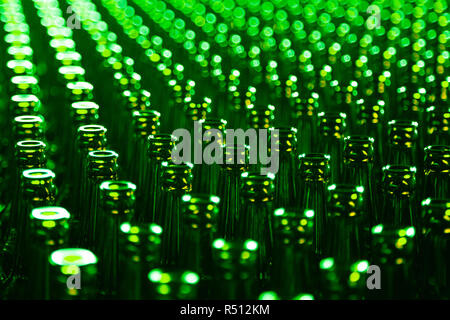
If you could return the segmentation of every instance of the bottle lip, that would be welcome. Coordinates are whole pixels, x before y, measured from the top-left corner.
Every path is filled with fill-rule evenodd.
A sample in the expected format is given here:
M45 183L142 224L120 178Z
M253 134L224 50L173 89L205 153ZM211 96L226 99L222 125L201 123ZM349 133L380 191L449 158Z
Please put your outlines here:
M421 204L422 207L436 207L450 209L450 197L449 199L441 198L427 198L422 201Z
M99 109L99 105L94 102L90 101L76 101L78 102L73 102L71 105L72 108L77 109Z
M100 125L92 124L87 124L89 125L84 125L79 127L78 130L80 133L81 131L88 132L106 132L107 130L104 126Z
M319 153L309 153L305 154L300 154L299 157L300 160L304 159L311 160L321 160L319 161L328 160L326 161L330 160L331 156L329 154Z
M372 236L387 237L385 236L392 237L408 237L413 238L415 235L416 229L414 226L410 226L406 225L402 227L395 227L391 225L377 224L379 225L376 225L371 228L371 232Z
M283 126L273 127L273 126L269 128L270 131L277 130L278 130L280 135L288 134L292 134L295 138L295 133L296 135L298 131L297 128L289 126Z
M70 90L75 90L79 89L83 90L87 89L88 90L92 90L94 89L93 85L89 82L85 81L74 81L72 82L68 82L66 85L66 87ZM92 101L91 103L93 103Z
M31 179L31 180L42 179L55 178L55 173L52 171L48 169L42 168L36 168L34 169L30 169L24 170L22 174L24 178Z
M417 121L400 119L395 119L397 120L392 120L388 122L388 125L391 126L406 127L412 127L416 128L418 127L418 123Z
M155 110L150 109L147 109L143 110L136 110L132 112L133 117L155 117L155 116L159 118L161 116L160 112L159 112Z
M175 135L164 133L159 133L155 134L149 135L148 140L150 143L155 141L166 141L164 140L172 141L176 141L177 139Z
M199 121L202 125L205 124L211 124L226 125L227 123L228 122L224 119L220 118L216 118L208 117L210 118L200 119Z
M18 123L39 123L44 121L44 119L39 115L40 116L30 115L21 115L23 116L18 116L14 118L14 121Z
M220 203L220 199L218 196L210 194L202 193L189 193L182 196L182 201L186 203L199 204L218 204Z
M127 190L131 191L135 191L136 189L136 185L130 182L126 181L115 181L109 180L111 181L105 181L101 183L100 188L101 190L108 191L127 191Z
M18 75L11 78L11 83L16 84L22 83L26 83L35 85L38 84L38 80L35 76L29 75Z
M424 151L427 153L434 152L432 151L441 153L450 152L450 146L446 145L429 145L424 148Z
M84 75L85 73L85 69L79 66L69 65L71 66L63 66L58 69L58 72L63 75L70 74L77 74Z
M363 144L364 143L374 143L375 139L373 137L366 135L350 135L352 136L348 136L344 137L344 141L346 142L359 143Z
M109 150L95 150L88 152L88 154L89 157L98 158L117 158L120 156L115 151Z
M388 164L382 168L383 172L388 171L395 173L415 173L417 169L416 168L415 166L402 165L398 164Z
M42 207L34 208L31 213L32 218L39 220L59 220L68 219L70 218L70 214L65 208L56 206L48 206L46 207Z
M43 141L37 140L24 140L16 142L16 146L18 148L28 148L33 149L38 147L42 147L45 148L46 146L46 145Z
M33 63L28 60L20 60L12 59L7 62L7 67L11 69L12 69L18 66L24 67L30 69L33 67Z
M325 112L320 112L318 115L319 118L339 119L345 119L347 118L347 114L343 112L333 111L329 111Z
M342 193L363 193L364 191L364 187L362 186L350 184L332 184L326 188L330 191L337 193L341 192Z
M96 264L98 260L95 254L89 250L80 248L67 248L63 249L60 249L53 252L50 256L50 261L53 265L66 266L74 265L75 266L84 266L92 264Z
M61 52L57 52L55 55L56 60L60 60L58 61L69 59L75 61L80 61L82 57L81 54L74 50L69 50L67 51Z
M127 234L138 234L150 232L153 234L157 235L161 235L163 231L162 227L159 225L155 223L146 223L143 225L133 225L129 222L125 222L121 224L119 228L122 233Z
M16 94L18 95L14 95L11 97L11 101L18 102L34 102L38 103L40 101L38 97L36 95L30 94Z
M232 240L230 241L223 238L217 238L212 241L212 246L214 249L221 250L231 250L235 249L240 250L244 250L253 252L257 250L259 246L258 242L252 239L239 240Z

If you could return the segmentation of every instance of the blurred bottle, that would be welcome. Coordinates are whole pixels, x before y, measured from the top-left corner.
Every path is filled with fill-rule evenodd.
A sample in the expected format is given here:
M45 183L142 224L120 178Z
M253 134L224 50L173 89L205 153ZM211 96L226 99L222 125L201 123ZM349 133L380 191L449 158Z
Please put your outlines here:
M162 171L161 182L162 192L157 205L157 211L156 223L160 224L164 231L162 238L161 251L161 264L164 266L180 266L180 262L182 227L182 196L187 193L191 192L192 188L192 171L193 165L189 163L180 165L170 164L165 161L162 165Z
M282 299L292 299L300 292L316 292L318 284L317 281L318 272L317 267L318 263L315 254L313 245L314 233L314 211L308 210L301 212L291 209L279 208L274 210L273 219L273 231L274 235L273 256L270 281L270 287L274 289Z
M181 254L181 265L196 272L200 277L201 281L199 285L199 295L206 298L210 296L212 273L211 258L212 260L212 251L211 244L216 233L220 199L216 195L188 193L182 197L182 210L183 214L181 218L182 227L180 231L181 245L180 256Z
M273 242L272 209L272 204L274 193L274 184L273 186L274 175L271 174L263 175L259 172L245 172L241 174L241 192L242 210L239 216L237 238L241 240L248 239L254 239L258 244L258 256L257 267L259 271L259 279L265 281L269 279L269 267L271 263Z
M99 284L100 293L105 299L117 298L120 280L119 271L119 241L120 227L124 222L128 222L134 214L135 206L135 194L136 186L130 182L122 181L103 181L99 187L100 191L100 196L98 210L99 215L97 219L98 227L98 232L96 229L95 246L96 252L99 252L99 269L100 267Z
M370 299L414 299L418 298L417 281L417 271L415 267L416 259L416 236L415 228L411 226L397 227L390 227L380 224L372 228L372 240L373 264L379 266L381 274L381 290L371 290L369 294Z
M138 194L138 203L139 209L137 215L138 221L153 222L160 218L157 214L157 204L162 192L161 185L162 162L171 162L171 153L175 143L176 138L169 134L157 134L148 136L147 155L147 159L146 168L143 174L144 176L142 188L144 189Z
M129 299L133 300L148 299L153 297L152 293L146 285L148 270L154 268L160 264L160 252L162 228L158 225L153 223L145 223L138 226L127 222L120 224L119 247L120 254L119 259L119 272L120 276L119 287L119 297L122 299Z
M343 182L364 187L364 211L366 212L370 225L373 225L379 221L379 216L380 214L378 209L379 205L377 198L375 177L373 173L374 159L374 139L367 136L352 136L354 135L344 138L343 163Z
M450 228L449 223L449 216L450 200L446 199L426 198L421 205L421 247L421 266L423 266L422 272L424 273L424 290L427 298L442 299L448 299L449 295L449 270L445 258L449 253L449 233Z
M300 163L298 172L299 180L299 189L298 193L299 197L299 207L303 210L307 210L309 209L314 211L314 237L313 244L315 252L319 256L323 254L325 237L326 219L326 187L329 181L330 175L330 167L329 163L330 159L329 155L317 153L319 154L303 154L299 156Z
M189 270L169 268L157 268L151 270L148 274L149 285L153 299L160 300L190 300L197 299L198 286L200 279L198 274Z
M89 300L98 298L97 269L97 265L98 259L91 251L80 248L64 248L52 252L49 258L50 266L50 299L67 300Z
M383 178L381 184L381 189L383 193L383 209L381 219L382 223L389 226L399 227L407 225L415 226L416 220L416 168L402 165L388 165L383 168Z
M214 297L221 299L228 299L232 300L237 299L244 300L256 298L256 285L259 279L259 272L256 266L258 258L258 243L253 240L243 240L227 241L221 238L214 240L212 244L213 250L214 273L212 289Z

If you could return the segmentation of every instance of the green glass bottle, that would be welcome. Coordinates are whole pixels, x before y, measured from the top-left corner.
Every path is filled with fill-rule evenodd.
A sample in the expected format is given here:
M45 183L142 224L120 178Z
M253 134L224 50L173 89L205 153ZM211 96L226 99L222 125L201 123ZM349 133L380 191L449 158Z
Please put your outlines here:
M411 165L417 163L417 150L418 123L413 121L405 120L393 120L388 123L389 129L389 154L387 158L388 163L404 165Z
M224 159L223 157L224 163L221 167L219 182L219 198L221 199L219 211L220 213L218 220L218 235L228 241L235 239L237 234L241 205L241 174L248 168L248 148L243 145L237 145L227 144L223 147Z
M36 95L30 94L19 94L11 97L10 101L11 103L10 107L13 115L18 116L31 115L35 116L39 115L42 107L40 101Z
M364 188L364 211L366 212L371 225L376 224L379 220L379 203L377 199L375 177L373 172L374 162L374 140L372 137L364 136L352 136L344 137L343 164L343 182L349 184L361 186Z
M401 227L407 225L415 226L416 220L416 168L407 166L397 165L388 165L383 168L382 190L383 194L383 209L381 219L382 223L389 226Z
M93 250L98 240L96 237L98 233L99 223L99 214L97 211L100 193L99 187L103 181L112 180L117 180L118 176L118 166L117 161L119 156L116 152L109 150L98 150L94 151L90 151L87 156L86 171L86 180L79 192L81 197L80 200L83 200L81 207L79 226L80 229L75 231L78 233L77 242L80 246Z
M450 148L449 146L439 145L430 145L425 148L424 171L424 176L422 197L424 198L428 197L441 198L447 197L450 191L449 189L450 177L449 170Z
M120 225L119 246L119 272L121 275L121 279L119 282L119 295L120 299L134 300L149 299L153 297L151 290L145 284L147 280L148 271L158 266L160 262L160 252L162 228L158 225L154 223L145 223L137 225L125 222Z
M298 206L301 210L313 210L315 214L314 217L315 221L314 226L314 237L313 244L315 252L319 256L323 254L324 246L326 222L326 187L329 181L330 175L330 156L326 154L303 154L299 156L300 163L298 172L299 186L298 196L299 202Z
M149 286L153 294L152 298L156 300L192 300L197 298L198 286L200 279L197 273L184 269L162 268L151 269L148 274Z
M278 128L278 135L274 135L274 139L279 143L275 144L276 148L274 151L279 153L279 167L276 175L274 185L275 185L274 208L280 208L291 207L295 206L297 190L296 179L298 165L297 162L298 158L296 153L297 147L297 130L294 128Z
M135 209L135 194L136 186L130 182L124 181L103 181L99 187L100 191L98 225L98 232L96 229L95 245L96 251L99 252L99 265L100 271L99 284L100 294L105 298L113 298L117 297L119 286L119 242L120 226L125 222L130 221Z
M260 276L260 280L268 280L269 274L269 267L271 262L273 242L273 231L271 210L274 193L274 186L273 181L275 177L271 174L263 175L259 172L245 172L241 174L241 192L242 210L239 215L237 235L237 239L254 239L258 244L258 257L257 266Z
M88 250L80 248L63 248L52 252L48 259L50 266L50 299L67 300L90 300L98 298L99 295L97 283L97 265L98 259L95 254ZM80 280L80 288L77 290L77 280L76 275L78 275ZM74 277L74 280L70 281L69 277ZM67 282L71 282L69 287Z
M215 152L211 154L211 158L207 159L204 152L203 158L203 163L195 166L194 172L193 191L200 193L218 194L218 181L220 166L220 164L213 162L216 157ZM198 145L202 145L202 150L205 150L212 143L221 147L225 144L225 134L227 121L220 119L216 119L207 117L209 118L199 120L199 125L198 129L200 130L199 136L202 141L195 141L194 149Z
M411 276L417 272L416 265L416 255L417 245L416 232L415 228L411 226L395 227L390 227L380 224L372 228L372 248L373 256L372 263L380 267L381 273L381 286L382 290L371 290L369 294L369 298L374 299L414 299L418 298L417 281L417 277Z
M448 299L449 295L449 271L445 259L449 252L449 236L450 232L449 219L450 200L446 199L426 198L421 204L421 246L421 260L422 272L424 272L424 290L428 297L436 299Z
M133 181L136 181L138 186L142 187L145 182L144 177L147 176L145 171L147 167L147 159L146 155L147 151L147 140L150 135L154 136L159 133L160 121L159 123L160 113L154 110L143 110L141 111L134 111L132 115L133 117L133 126L134 130L133 139L132 152L127 154L127 159L126 160L129 167L128 171Z
M138 221L153 222L160 218L157 209L157 204L162 192L160 187L161 181L162 163L171 161L171 153L175 143L176 137L169 134L157 134L148 136L147 153L147 162L143 182L143 191L138 194L138 203L139 209L137 215Z
M69 233L68 232L70 220L70 214L65 208L50 206L48 207L39 207L32 210L30 217L30 243L28 244L27 255L28 261L33 262L26 265L28 279L30 286L27 296L33 299L44 299L46 300L50 298L50 266L48 262L48 258L53 251L67 246Z
M341 184L332 184L328 188L327 224L325 233L327 236L326 254L335 258L335 262L340 265L348 265L357 260L362 259L369 249L368 237L369 229L369 221L367 214L364 210L364 188L360 186Z
M55 174L51 170L43 168L36 169L27 169L22 172L21 186L17 201L13 204L12 211L14 214L12 218L13 226L15 232L16 246L16 264L17 270L22 270L26 255L27 246L29 243L30 227L29 214L33 208L54 205L56 198L57 189L54 183Z
M316 258L313 245L314 233L314 211L308 210L301 212L295 209L283 208L277 208L273 214L273 229L274 236L273 257L271 270L270 285L279 295L282 299L292 299L301 291L314 293L317 289L317 268L318 262Z
M330 160L331 176L330 181L333 182L341 181L342 167L342 160L343 141L346 131L346 113L328 112L322 112L318 114L319 132L321 136L321 143L316 145L314 149L318 152L322 152L330 155Z
M216 195L189 193L182 196L182 210L183 214L181 218L182 227L181 228L181 248L180 252L181 258L181 264L190 270L192 270L199 274L201 281L199 285L199 296L207 298L210 294L210 290L212 275L212 268L211 264L212 254L212 249L211 244L216 234L220 200Z
M212 289L214 297L221 299L228 299L232 300L239 299L255 299L257 292L256 284L259 279L259 273L257 268L258 252L258 243L252 239L227 241L221 238L213 240L212 246L213 250L214 273Z
M161 264L164 266L180 266L182 216L182 196L187 193L191 192L192 188L192 171L193 165L189 163L177 165L164 162L162 166L161 184L162 192L157 205L157 212L156 223L160 224L164 231L162 238L161 251Z

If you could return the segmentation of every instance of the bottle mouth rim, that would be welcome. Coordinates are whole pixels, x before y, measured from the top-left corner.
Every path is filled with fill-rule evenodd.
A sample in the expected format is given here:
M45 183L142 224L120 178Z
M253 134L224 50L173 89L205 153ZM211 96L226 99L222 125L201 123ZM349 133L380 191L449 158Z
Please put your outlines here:
M450 208L450 199L438 198L427 198L421 202L421 206L424 207L432 207L430 208L436 207L440 207L448 209Z
M11 101L18 102L38 102L40 101L38 97L36 95L30 94L16 94L18 95L14 95L11 97Z
M339 193L363 193L364 191L364 187L362 186L350 184L345 184L339 183L337 184L333 184L329 186L328 187L327 189L332 192Z
M428 153L433 151L441 153L446 152L450 152L450 146L446 145L429 145L424 148L424 151Z
M304 160L302 159L311 160L327 160L327 162L331 158L329 154L321 153L306 153L308 154L303 154L299 155L299 159Z
M418 121L399 119L395 119L397 120L392 120L388 122L388 125L392 127L389 128L391 129L395 126L402 127L400 128L412 127L416 129L418 128Z
M85 74L85 70L84 68L79 66L75 66L71 65L72 66L63 66L58 69L58 73L62 75L71 74L79 74L83 75Z
M182 196L182 201L186 203L193 204L216 204L220 203L220 199L218 196L210 194L204 193L189 193Z
M131 191L135 191L136 189L136 185L131 182L127 181L115 181L109 180L101 183L100 188L101 190L110 191L124 191L128 190Z
M140 117L146 118L149 117L158 117L158 120L161 115L160 112L157 111L152 109L147 109L143 110L135 110L133 113L133 117L137 118Z
M150 143L161 141L176 141L176 136L166 133L159 133L155 134L149 135L148 140Z
M89 125L84 125L79 127L78 129L79 133L80 131L85 132L106 132L107 130L104 126L100 125L92 124L87 124Z
M398 164L388 164L382 168L383 171L400 172L411 172L415 173L416 172L416 168L415 166L411 166Z
M42 117L41 116L29 115L21 115L23 116L18 116L14 118L14 121L18 123L40 123L44 121Z
M47 207L42 207L36 208L32 210L31 215L34 219L39 220L59 220L68 219L70 218L70 214L65 208L56 206L49 206Z
M97 263L98 260L95 254L89 250L80 248L64 248L66 249L61 249L53 251L50 257L50 261L55 265L64 266L83 266Z
M49 169L41 168L36 168L34 169L30 169L24 170L22 174L24 178L35 180L42 179L55 178L55 173Z
M11 83L16 84L28 83L31 84L35 85L38 84L38 80L35 76L27 75L18 75L11 78Z
M83 89L93 90L94 87L93 86L90 82L84 81L73 81L67 83L66 87L71 90L81 89L85 90ZM93 103L92 101L91 103Z
M78 101L72 103L71 106L74 109L99 109L99 105L94 102L90 101Z
M114 151L110 150L92 150L94 151L91 151L87 154L91 157L98 158L118 158L119 154Z
M37 140L21 140L23 141L18 141L16 144L17 147L26 148L42 147L46 147L46 145L43 141Z
M344 141L349 142L356 143L360 144L359 143L363 144L364 143L374 143L375 139L373 137L366 135L350 135L352 136L348 136L344 137Z

